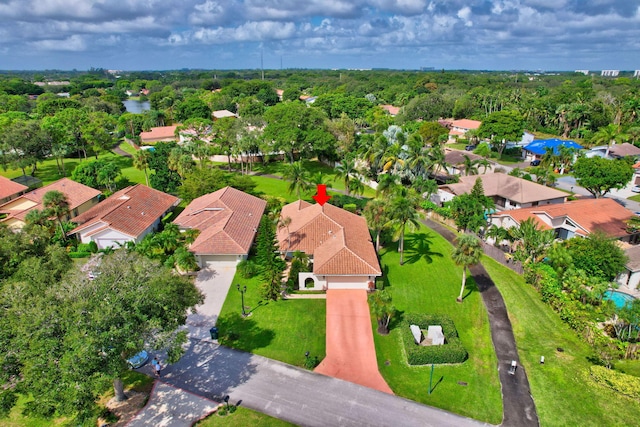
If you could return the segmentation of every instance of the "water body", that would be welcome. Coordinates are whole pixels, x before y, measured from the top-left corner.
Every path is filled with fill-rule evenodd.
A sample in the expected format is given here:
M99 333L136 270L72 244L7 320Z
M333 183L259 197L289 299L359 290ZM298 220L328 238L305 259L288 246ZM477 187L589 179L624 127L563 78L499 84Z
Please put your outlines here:
M131 113L140 114L146 111L150 110L150 101L128 100L124 100L123 103L125 107L127 112Z

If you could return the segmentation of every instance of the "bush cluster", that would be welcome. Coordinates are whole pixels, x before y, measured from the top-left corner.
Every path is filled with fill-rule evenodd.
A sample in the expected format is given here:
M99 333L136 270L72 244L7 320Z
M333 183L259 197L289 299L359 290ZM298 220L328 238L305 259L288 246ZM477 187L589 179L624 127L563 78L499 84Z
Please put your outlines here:
M363 199L345 195L335 195L330 199L330 203L335 206L342 208L347 209L346 205L355 205L356 211L360 212L363 210L369 199Z
M593 380L598 383L608 387L620 393L633 398L640 398L640 378L612 370L602 366L595 365L590 367L590 373Z
M468 357L468 353L461 343L454 324L452 320L449 316L440 314L406 314L401 327L408 365L444 364L459 363L464 362ZM425 330L431 325L441 325L445 338L445 344L434 346L421 346L416 344L410 329L411 324L414 324Z

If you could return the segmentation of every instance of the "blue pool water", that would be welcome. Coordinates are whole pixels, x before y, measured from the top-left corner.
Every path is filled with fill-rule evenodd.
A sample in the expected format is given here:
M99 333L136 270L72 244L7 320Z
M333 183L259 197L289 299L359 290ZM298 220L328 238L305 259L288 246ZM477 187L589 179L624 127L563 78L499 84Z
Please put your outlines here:
M615 291L606 291L604 295L604 300L612 300L616 306L616 307L621 308L635 299L635 297L621 292Z

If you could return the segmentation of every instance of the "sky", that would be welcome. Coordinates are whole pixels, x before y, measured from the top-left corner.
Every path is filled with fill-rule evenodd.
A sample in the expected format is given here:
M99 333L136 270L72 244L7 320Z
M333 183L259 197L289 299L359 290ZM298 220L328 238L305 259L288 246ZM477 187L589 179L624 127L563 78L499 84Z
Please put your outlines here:
M597 69L640 70L640 0L0 0L0 70L88 69L145 70L193 69L370 68L419 69L426 66L438 69L571 71L581 69Z

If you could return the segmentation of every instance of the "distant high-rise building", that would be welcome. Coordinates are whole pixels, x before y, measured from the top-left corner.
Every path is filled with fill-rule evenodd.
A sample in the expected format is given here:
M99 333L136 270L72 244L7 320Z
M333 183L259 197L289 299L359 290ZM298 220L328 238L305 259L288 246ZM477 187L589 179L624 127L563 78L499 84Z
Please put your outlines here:
M640 78L640 70L636 70L635 69L634 74L633 76L637 78Z
M619 74L619 70L602 70L601 72L601 76L612 77L617 77Z

